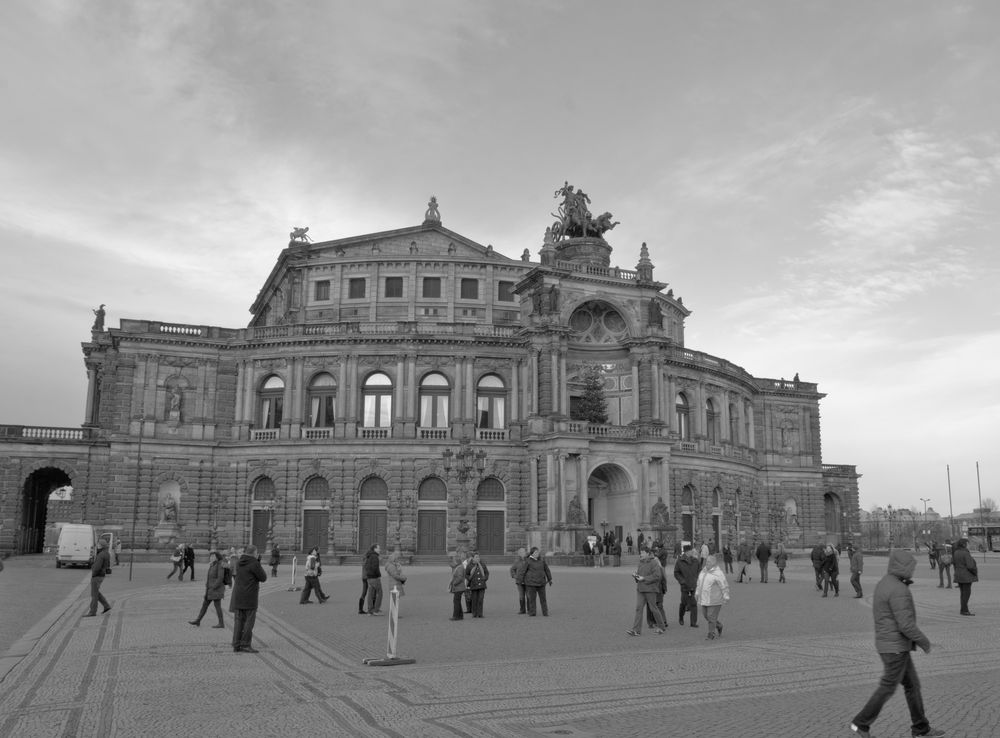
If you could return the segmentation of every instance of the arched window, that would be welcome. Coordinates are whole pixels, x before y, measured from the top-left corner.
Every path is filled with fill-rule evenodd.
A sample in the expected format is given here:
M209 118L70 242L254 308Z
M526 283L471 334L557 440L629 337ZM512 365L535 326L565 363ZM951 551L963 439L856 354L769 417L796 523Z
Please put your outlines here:
M429 477L421 482L418 489L418 501L443 501L447 499L447 489L445 484L439 477Z
M385 481L378 477L369 477L363 481L360 490L360 500L387 500L388 493L388 489Z
M676 394L675 405L675 411L676 429L681 440L690 440L690 428L689 405L686 395L682 392Z
M329 496L329 485L327 480L322 477L312 477L307 482L304 489L304 499L309 500L326 500Z
M308 422L310 427L320 428L333 426L335 417L334 411L337 389L336 383L332 375L326 372L320 372L310 381L308 389L309 415Z
M265 476L257 479L254 484L252 496L254 501L264 501L273 500L275 496L275 486L273 480Z
M260 405L259 420L260 427L266 429L279 428L282 419L284 388L284 382L278 375L271 375L262 383L259 398Z
M450 386L447 379L442 373L432 373L425 376L420 383L420 428L445 428L449 426L450 417L449 412Z
M689 507L693 506L693 488L689 485L685 485L682 490L681 501L682 507Z
M481 502L504 502L504 488L502 483L494 477L487 477L480 482L477 488L477 499Z
M365 381L363 389L364 411L364 427L372 428L377 427L391 427L392 419L392 380L385 374L380 372L370 375Z
M719 413L714 399L708 398L705 403L706 435L709 442L715 444L719 443Z
M497 375L486 375L479 380L477 387L477 428L498 429L505 428L505 411L506 389L502 380Z

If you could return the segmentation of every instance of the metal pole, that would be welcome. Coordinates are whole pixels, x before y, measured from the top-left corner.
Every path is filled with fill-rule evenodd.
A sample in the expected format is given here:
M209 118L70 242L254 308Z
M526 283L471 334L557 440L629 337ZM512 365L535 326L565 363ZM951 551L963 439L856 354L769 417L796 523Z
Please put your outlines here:
M950 538L954 539L955 535L954 530L954 521L952 501L952 496L950 478L950 465L946 465L947 478L948 484L949 506L949 522Z
M979 461L976 462L977 484L981 524L983 531L984 548L983 555L984 563L986 559L986 551L989 547L988 543L989 539L987 532L982 501L979 465Z
M137 476L134 503L132 528L130 546L129 581L132 581L135 546L135 531L138 508L138 498L140 493L141 481L141 456L144 421L144 409L140 409L139 430L137 456Z

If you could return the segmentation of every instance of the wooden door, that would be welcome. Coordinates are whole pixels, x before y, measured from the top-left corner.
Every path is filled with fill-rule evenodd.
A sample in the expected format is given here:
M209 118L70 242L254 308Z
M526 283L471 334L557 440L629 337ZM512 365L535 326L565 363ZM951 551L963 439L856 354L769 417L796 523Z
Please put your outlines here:
M383 510L362 510L359 514L359 532L358 553L365 553L373 545L378 543L385 552L385 548L387 521L387 513Z
M417 554L442 554L447 552L447 511L426 510L417 512Z
M257 547L258 553L263 554L266 548L268 527L271 511L254 509L252 513L251 543Z
M477 511L477 548L482 555L504 555L504 511Z
M306 552L317 546L321 553L326 553L328 544L328 533L329 513L324 510L304 510L302 550Z

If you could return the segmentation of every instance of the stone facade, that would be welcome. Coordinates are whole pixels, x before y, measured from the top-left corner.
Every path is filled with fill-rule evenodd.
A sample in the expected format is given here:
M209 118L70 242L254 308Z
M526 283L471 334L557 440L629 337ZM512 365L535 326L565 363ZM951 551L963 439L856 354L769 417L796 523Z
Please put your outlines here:
M797 380L755 378L735 363L684 347L684 324L690 312L665 284L657 282L644 244L635 270L610 266L611 247L600 237L543 243L539 262L505 257L428 219L421 226L327 242L292 241L282 252L251 307L252 318L246 329L122 319L118 328L97 326L82 351L90 378L85 423L77 429L0 426L0 549L30 552L53 546L60 523L89 522L118 531L127 547L158 548L184 539L198 547L279 543L286 552L318 545L330 555L355 555L377 540L410 554L433 555L474 546L496 555L534 544L548 551L574 551L590 530L636 535L639 529L667 540L704 539L715 545L762 537L807 547L819 539L839 541L858 527L858 475L853 467L822 464L818 385ZM581 419L574 412L584 368L600 366L608 415L606 422ZM587 517L585 525L567 519L571 504ZM73 487L70 500L57 500L54 488ZM650 514L660 500L668 516Z

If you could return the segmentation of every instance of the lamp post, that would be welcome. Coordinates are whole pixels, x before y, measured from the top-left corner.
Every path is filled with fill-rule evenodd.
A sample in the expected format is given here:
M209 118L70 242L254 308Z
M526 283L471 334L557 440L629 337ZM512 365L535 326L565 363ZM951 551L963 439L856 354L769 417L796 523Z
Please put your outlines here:
M262 508L268 512L268 523L266 533L265 550L264 555L269 556L272 550L274 537L273 525L274 509L270 504Z
M891 553L895 540L893 528L893 523L898 512L890 505L886 505L886 517L888 522L889 544L889 550Z
M929 534L930 532L927 525L927 504L932 498L919 498L922 502L924 507L923 514L923 519L922 532L925 538L925 541L929 539Z
M770 504L768 511L769 529L769 534L773 540L780 542L784 542L784 531L781 524L785 517L784 506L777 502Z
M475 472L477 476L481 477L486 467L487 453L482 450L474 451L468 438L460 440L460 447L456 452L447 447L442 453L444 470L447 474L454 471L462 491L459 508L459 518L457 528L458 533L457 540L458 547L468 551L469 539L467 535L469 530L468 515L468 497L469 493L468 484Z
M748 506L751 518L752 531L754 542L758 542L758 518L760 511L760 506L755 496L751 494Z

